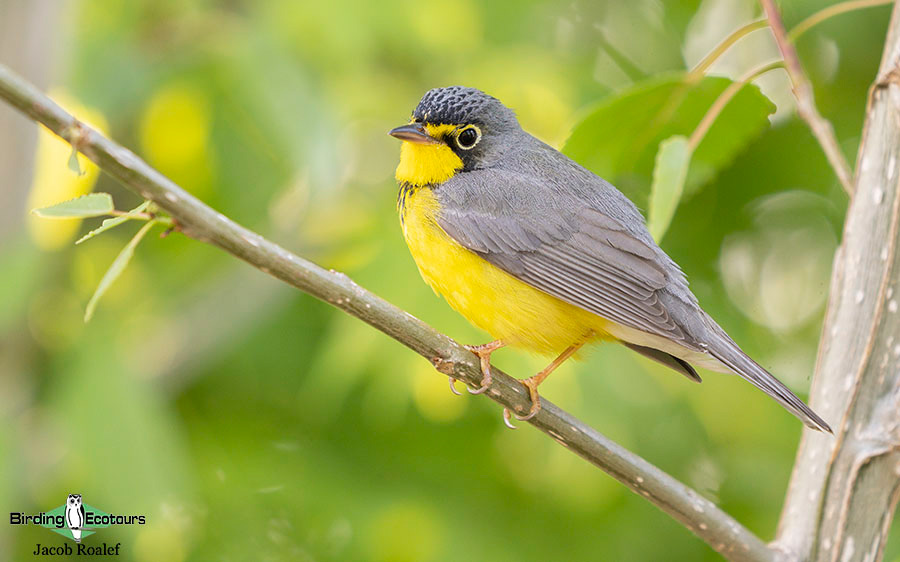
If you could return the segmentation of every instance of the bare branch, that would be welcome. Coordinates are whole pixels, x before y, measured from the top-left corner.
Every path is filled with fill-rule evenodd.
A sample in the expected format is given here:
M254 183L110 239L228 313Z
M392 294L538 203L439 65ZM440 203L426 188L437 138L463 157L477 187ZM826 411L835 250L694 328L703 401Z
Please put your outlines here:
M787 71L791 79L796 100L798 113L807 123L821 146L829 162L846 192L853 195L852 172L841 150L830 122L822 117L815 104L813 89L803 69L795 48L788 38L783 22L773 0L760 0L765 11L776 42L784 59Z
M259 269L358 318L400 342L432 362L440 373L460 380L473 387L480 386L482 376L477 358L460 345L409 314L359 286L342 273L326 270L293 254L238 224L204 204L155 170L129 150L111 141L73 117L30 84L0 64L0 97L61 137L129 189L154 202L173 217L184 234L218 247ZM770 561L777 557L760 539L707 499L640 457L620 446L581 421L546 400L542 400L542 409L530 423L647 499L677 520L727 558L737 561ZM492 386L485 395L503 406L524 414L530 407L528 393L518 381L494 368Z

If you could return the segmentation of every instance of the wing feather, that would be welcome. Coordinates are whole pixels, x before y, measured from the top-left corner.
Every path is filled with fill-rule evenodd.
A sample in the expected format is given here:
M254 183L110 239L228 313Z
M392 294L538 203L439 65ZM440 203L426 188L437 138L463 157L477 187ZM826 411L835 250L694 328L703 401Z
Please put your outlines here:
M519 174L504 175L494 171L492 179L526 195L516 208L515 199L496 197L496 189L468 189L464 196L444 197L437 223L457 242L529 285L613 322L676 341L690 349L698 349L698 344L671 316L660 294L673 283L683 282L683 276L673 262L657 247L636 235L615 218L587 203L556 192L541 199L537 194L548 189ZM438 193L448 193L443 185Z

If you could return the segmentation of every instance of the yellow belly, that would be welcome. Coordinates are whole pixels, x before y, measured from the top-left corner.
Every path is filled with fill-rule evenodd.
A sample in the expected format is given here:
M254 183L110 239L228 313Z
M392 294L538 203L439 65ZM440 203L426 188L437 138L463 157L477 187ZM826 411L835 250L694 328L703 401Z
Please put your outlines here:
M453 308L475 325L509 345L544 354L557 354L575 343L591 339L608 337L606 320L527 285L452 240L434 220L438 205L430 188L418 188L405 195L401 209L404 237L422 276L435 292L443 296Z

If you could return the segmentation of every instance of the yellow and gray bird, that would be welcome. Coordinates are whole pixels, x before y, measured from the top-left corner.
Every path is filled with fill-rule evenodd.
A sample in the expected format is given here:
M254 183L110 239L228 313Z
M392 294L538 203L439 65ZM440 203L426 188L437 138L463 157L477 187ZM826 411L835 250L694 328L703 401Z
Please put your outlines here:
M587 343L611 339L700 383L701 379L693 366L737 374L767 394L813 429L831 432L830 426L771 374L750 358L698 304L680 267L654 242L637 207L612 185L522 129L512 109L477 89L456 86L430 90L420 100L409 123L389 132L403 142L396 177L400 185L398 204L404 237L423 279L469 321L490 334L496 341L468 348L479 356L483 375L481 393L491 385L490 354L506 345L556 357L548 367L523 382L530 394L532 405L527 420L540 411L539 383Z

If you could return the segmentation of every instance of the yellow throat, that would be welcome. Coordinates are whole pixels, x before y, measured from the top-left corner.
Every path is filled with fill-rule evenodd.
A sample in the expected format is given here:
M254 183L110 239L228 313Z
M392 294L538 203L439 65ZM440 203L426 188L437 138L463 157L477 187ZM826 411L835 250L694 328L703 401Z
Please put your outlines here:
M402 184L408 184L414 186L421 186L439 184L449 179L464 166L461 160L446 144L420 144L407 141L403 141L401 145L401 154L400 161L395 174L396 179ZM425 128L429 135L436 139L442 139L456 128L454 125L434 125L426 124Z

